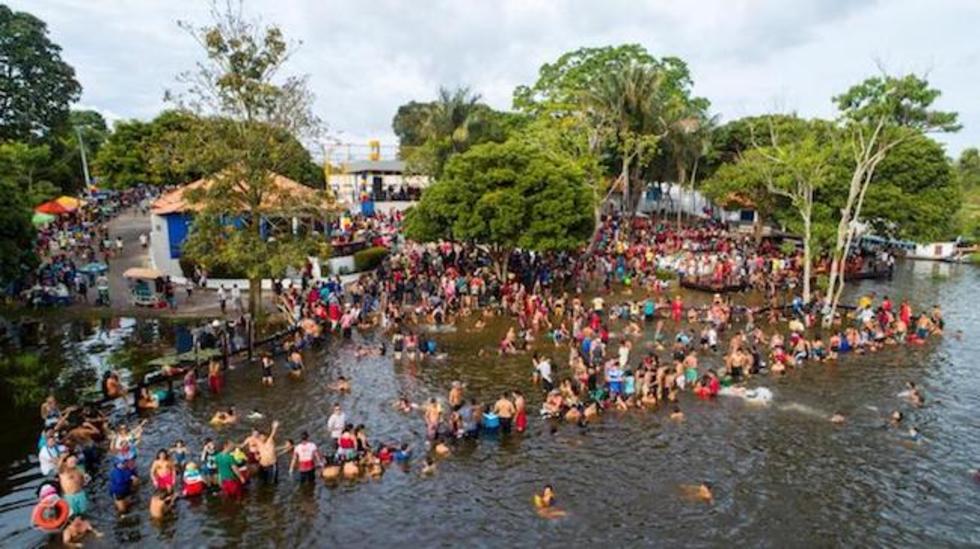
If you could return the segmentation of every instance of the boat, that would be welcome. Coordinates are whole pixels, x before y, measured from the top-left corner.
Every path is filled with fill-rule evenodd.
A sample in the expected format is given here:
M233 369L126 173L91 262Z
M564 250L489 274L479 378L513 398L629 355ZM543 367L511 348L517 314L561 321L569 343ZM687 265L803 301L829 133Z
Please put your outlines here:
M728 293L734 293L744 291L747 287L746 283L723 285L716 285L708 283L703 283L685 278L681 278L679 283L682 288L710 293L717 293L721 294Z
M845 281L874 280L889 280L893 277L893 272L890 268L883 270L862 271L856 272L845 272L844 277Z

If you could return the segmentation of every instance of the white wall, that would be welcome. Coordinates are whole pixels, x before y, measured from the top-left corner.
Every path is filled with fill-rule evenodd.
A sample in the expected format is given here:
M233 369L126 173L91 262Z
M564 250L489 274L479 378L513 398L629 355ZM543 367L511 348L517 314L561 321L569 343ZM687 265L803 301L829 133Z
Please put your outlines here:
M168 225L166 219L161 216L153 214L151 217L151 225L149 249L150 249L150 260L151 266L164 274L175 278L183 276L178 259L174 259L170 257Z

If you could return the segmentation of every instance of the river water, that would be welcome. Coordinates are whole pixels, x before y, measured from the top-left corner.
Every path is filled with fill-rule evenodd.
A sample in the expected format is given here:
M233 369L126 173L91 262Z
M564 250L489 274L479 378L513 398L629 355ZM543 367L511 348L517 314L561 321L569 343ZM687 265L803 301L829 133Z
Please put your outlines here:
M175 519L155 525L146 517L147 489L132 513L118 519L107 494L104 467L88 490L94 504L93 521L107 537L86 542L93 547L140 543L146 546L250 545L359 547L372 545L528 547L610 543L641 546L750 544L756 546L963 546L980 544L980 487L969 472L980 465L980 385L975 366L980 359L980 314L974 302L980 270L965 266L903 263L892 283L863 282L850 290L909 297L917 308L941 304L948 320L946 338L922 347L895 347L873 355L847 357L836 364L810 364L783 377L757 377L751 384L772 389L773 403L761 408L727 396L706 403L683 395L684 422L669 421L664 411L609 413L585 430L532 417L528 433L461 444L428 479L417 474L424 427L420 417L405 417L390 406L401 393L417 402L430 396L444 397L452 379L465 380L468 392L484 402L506 389L521 388L530 396L529 409L538 409L541 395L531 386L529 357L478 356L479 348L492 349L507 325L501 320L482 330L437 334L446 361L419 365L397 364L388 357L356 359L353 344L335 341L308 357L307 379L293 382L279 369L275 388L260 387L257 371L242 367L229 374L227 390L219 397L206 396L149 414L139 466L145 474L154 451L183 438L198 452L204 436L244 438L253 423L248 421L218 433L206 421L217 408L234 404L243 412L254 408L281 420L285 439L308 429L316 440L326 441L325 423L332 403L340 401L352 422L366 424L371 440L410 442L417 450L412 472L392 467L381 480L302 486L284 477L275 488L253 486L242 504L215 499L179 503ZM65 383L92 383L107 362L123 368L136 366L168 347L173 327L153 320L118 319L104 324L66 324L52 329L50 358L66 362ZM43 545L49 538L30 529L29 517L39 476L32 450L40 420L17 413L4 404L5 442L0 453L0 544L19 547ZM530 497L546 483L554 485L567 518L545 521L533 511ZM921 442L909 442L898 430L885 427L889 412L902 409L923 434ZM714 484L715 502L708 504L684 499L680 486L703 481ZM915 410L896 396L908 379L923 387L928 405ZM353 380L353 394L339 397L325 387L340 374ZM564 367L568 351L538 344ZM849 418L841 427L827 421L835 410ZM720 357L708 355L701 360L717 366Z

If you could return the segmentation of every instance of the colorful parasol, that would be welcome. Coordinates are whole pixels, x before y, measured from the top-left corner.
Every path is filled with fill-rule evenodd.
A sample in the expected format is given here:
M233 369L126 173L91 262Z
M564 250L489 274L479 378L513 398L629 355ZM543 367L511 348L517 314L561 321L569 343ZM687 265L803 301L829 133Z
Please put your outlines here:
M35 209L35 212L52 215L62 215L70 213L74 210L67 208L55 200L50 201L42 204Z
M39 227L45 226L54 220L57 216L46 213L40 212L35 212L32 218L32 222L34 226Z

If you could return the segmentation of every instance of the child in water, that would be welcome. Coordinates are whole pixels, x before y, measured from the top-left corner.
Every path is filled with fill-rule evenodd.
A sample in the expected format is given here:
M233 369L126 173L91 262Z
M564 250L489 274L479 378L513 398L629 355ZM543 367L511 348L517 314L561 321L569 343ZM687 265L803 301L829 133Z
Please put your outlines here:
M545 486L540 494L535 494L533 498L533 502L538 514L544 518L558 518L563 517L567 514L562 510L555 507L556 496L553 488L550 484Z

